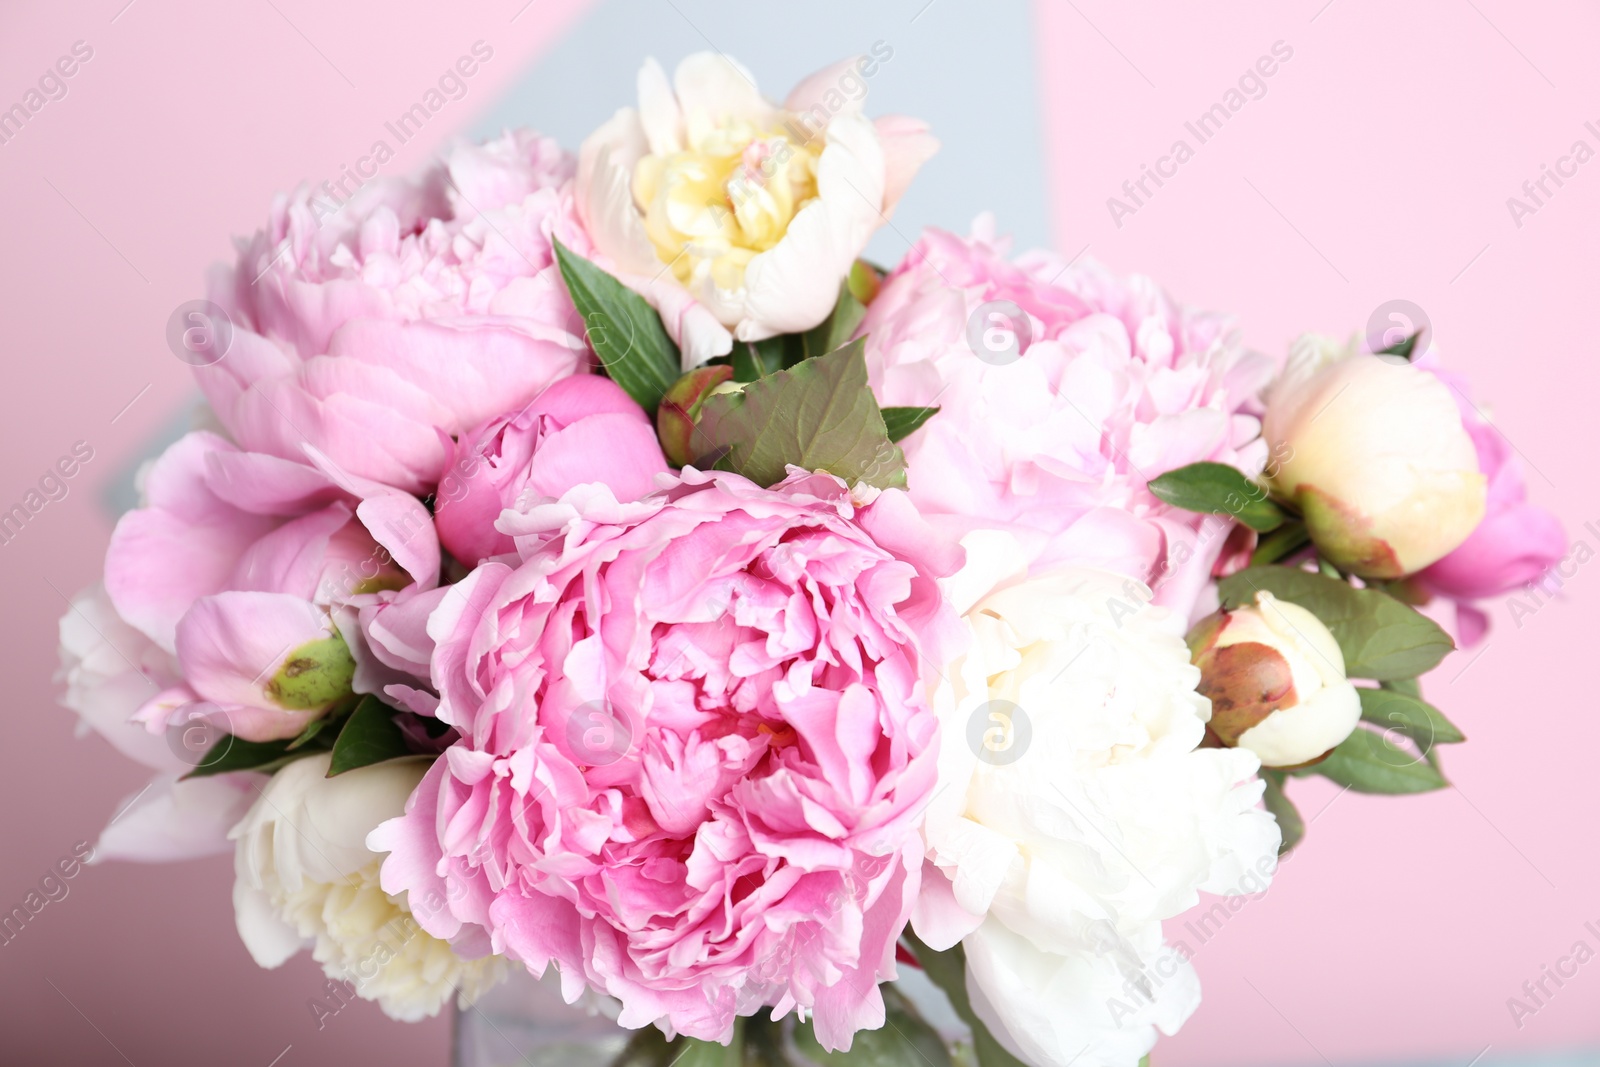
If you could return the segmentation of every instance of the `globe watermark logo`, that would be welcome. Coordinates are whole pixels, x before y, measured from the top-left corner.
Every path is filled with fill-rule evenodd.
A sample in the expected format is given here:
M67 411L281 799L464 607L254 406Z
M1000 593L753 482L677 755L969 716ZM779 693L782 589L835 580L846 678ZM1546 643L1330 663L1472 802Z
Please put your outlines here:
M632 720L626 713L614 707L606 700L589 701L573 710L567 721L565 732L570 750L577 759L591 767L609 766L627 756L633 749L635 740Z
M968 720L966 736L969 747L979 760L993 766L1007 766L1019 760L1031 745L1032 735L1031 721L1020 706L1008 700L996 699L985 702L974 709Z

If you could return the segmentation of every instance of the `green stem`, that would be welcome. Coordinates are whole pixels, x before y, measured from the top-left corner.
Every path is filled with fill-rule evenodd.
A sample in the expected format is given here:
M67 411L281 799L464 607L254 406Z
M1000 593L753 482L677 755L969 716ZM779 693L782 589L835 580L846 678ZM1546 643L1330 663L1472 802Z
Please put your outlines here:
M1298 522L1288 522L1271 533L1260 539L1257 547L1251 558L1251 566L1275 563L1310 543L1310 538L1304 525Z

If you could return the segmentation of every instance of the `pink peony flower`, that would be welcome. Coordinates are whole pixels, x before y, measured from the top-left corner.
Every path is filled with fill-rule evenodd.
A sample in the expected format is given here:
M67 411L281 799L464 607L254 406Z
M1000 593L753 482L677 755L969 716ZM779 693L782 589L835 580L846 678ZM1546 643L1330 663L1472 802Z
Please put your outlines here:
M232 316L232 345L217 363L197 368L197 378L223 425L245 449L297 460L308 443L352 474L422 494L436 482L448 456L437 430L453 435L527 403L551 383L586 366L582 325L552 264L552 234L574 225L567 184L575 165L551 140L521 130L486 144L461 148L414 183L380 178L340 205L309 187L276 199L267 228L241 244L237 265L214 278L212 298Z
M800 473L769 491L738 477L689 469L675 486L635 503L620 503L602 486L585 486L501 520L515 535L522 563L485 562L457 587L424 595L439 601L427 623L441 719L459 728L463 739L434 764L401 817L381 825L368 843L388 853L381 884L390 894L437 892L450 909L418 921L467 952L503 952L539 973L554 961L570 1001L588 985L622 1001L621 1023L726 1041L735 1017L766 1008L812 1012L824 1047L849 1048L854 1031L883 1025L879 982L894 977L895 945L917 893L922 859L918 828L936 776L936 722L923 696L922 667L943 662L957 625L936 583L960 564L961 550L928 530L902 492L886 492L860 507L835 477Z
M414 498L371 482L341 482L318 468L263 454L245 452L213 434L198 431L181 439L153 463L143 478L146 505L123 516L113 534L106 561L106 589L119 615L166 652L175 654L180 681L148 699L137 715L153 732L198 717L251 741L292 737L328 709L333 699L300 666L283 673L292 656L326 655L336 669L350 657L331 615L335 607L379 590L437 583L440 553L426 509Z
M910 496L935 525L961 536L976 528L1000 528L1015 536L1035 573L1061 563L1101 566L1154 586L1157 601L1195 617L1216 607L1203 601L1213 565L1222 551L1230 523L1166 506L1145 488L1150 478L1193 462L1212 459L1258 473L1267 459L1253 398L1271 374L1267 361L1242 354L1226 317L1183 309L1142 276L1120 281L1093 265L1073 265L1039 252L1009 262L992 234L992 219L981 217L970 240L930 229L889 278L861 324L873 388L884 406L938 405L940 412L905 441Z
M1415 579L1425 591L1456 601L1458 621L1463 644L1473 645L1487 633L1488 618L1469 602L1507 593L1537 579L1566 554L1567 538L1558 519L1550 512L1527 502L1523 466L1505 437L1483 416L1470 399L1464 377L1432 367L1426 359L1421 363L1452 388L1465 428L1476 447L1479 469L1488 479L1487 509L1482 522L1458 548L1421 572Z
M519 412L492 419L463 434L452 446L450 464L439 485L434 515L441 543L469 568L486 557L513 551L512 539L493 526L502 511L513 505L524 491L554 499L581 482L604 482L619 501L636 500L653 490L655 474L669 470L653 425L641 407L610 379L584 374L557 381Z

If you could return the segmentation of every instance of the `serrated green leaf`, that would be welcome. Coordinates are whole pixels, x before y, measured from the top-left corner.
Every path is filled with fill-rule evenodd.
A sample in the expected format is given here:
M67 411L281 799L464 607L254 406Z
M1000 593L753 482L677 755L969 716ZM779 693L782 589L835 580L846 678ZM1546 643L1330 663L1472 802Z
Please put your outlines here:
M1384 690L1389 690L1420 699L1421 695L1420 678L1414 678L1391 679L1382 681L1380 685Z
M1267 490L1253 482L1237 469L1226 464L1211 462L1197 462L1165 473L1151 480L1147 486L1153 494L1165 502L1188 511L1229 515L1260 533L1270 532L1282 525L1289 516L1269 499Z
M972 1029L978 1067L1028 1067L1025 1063L1010 1054L994 1037L973 1010L967 992L964 950L960 944L944 952L936 952L924 944L908 928L903 937L929 979L944 992L955 1012Z
M371 695L363 697L349 717L334 744L327 777L333 777L357 768L412 755L399 728L393 721L394 710Z
M899 442L920 428L927 420L940 411L938 406L932 407L889 407L880 409L889 439L894 442Z
M868 384L862 339L845 347L751 382L741 392L712 395L703 404L694 440L695 450L718 469L736 472L766 487L784 479L787 465L833 473L851 483L860 482L885 488L905 485L904 455L889 437L881 414Z
M1264 768L1261 775L1266 786L1263 799L1266 810L1275 816L1279 826L1282 838L1278 854L1282 856L1287 855L1304 838L1306 827L1304 821L1295 805L1287 798L1285 790L1286 773Z
M1415 794L1447 788L1449 783L1438 770L1419 753L1394 743L1388 735L1358 727L1329 757L1309 770L1356 792L1389 795Z
M609 376L649 413L654 414L664 394L681 374L680 351L666 332L656 311L639 295L589 261L569 251L558 241L553 243L559 268L569 293L585 325L586 336Z
M740 382L750 382L785 368L786 337L780 336L757 342L736 342L731 359L734 372L734 380Z
M911 1003L890 983L879 986L885 1002L886 1022L880 1029L857 1031L849 1052L826 1052L816 1038L810 1023L796 1023L792 1037L796 1049L809 1065L849 1067L951 1067L950 1053L942 1038L922 1017Z
M1453 641L1436 623L1392 597L1375 589L1356 589L1341 580L1284 566L1254 566L1219 581L1219 591L1225 606L1230 608L1253 602L1258 591L1264 590L1312 612L1331 630L1343 653L1347 676L1383 680L1414 678L1434 668L1454 647Z
M1363 688L1358 689L1362 707L1362 719L1381 728L1398 730L1417 744L1420 750L1427 752L1436 745L1458 743L1465 741L1465 735L1438 710L1420 699L1401 692L1382 688Z
M317 749L290 750L290 741L251 742L225 733L215 742L196 766L185 775L184 779L199 778L246 770L270 773L300 758L313 754Z
M834 309L822 323L800 335L801 341L798 352L799 358L814 358L834 351L847 343L865 316L866 306L852 291L849 277L841 283ZM795 361L792 349L789 366Z

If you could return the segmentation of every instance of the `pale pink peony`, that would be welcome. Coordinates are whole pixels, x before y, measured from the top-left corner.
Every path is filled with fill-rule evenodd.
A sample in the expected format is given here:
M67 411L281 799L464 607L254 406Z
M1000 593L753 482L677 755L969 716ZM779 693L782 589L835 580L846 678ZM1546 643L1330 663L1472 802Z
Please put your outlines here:
M1154 586L1157 601L1190 615L1206 613L1207 581L1224 545L1229 522L1168 507L1145 488L1150 478L1201 459L1227 463L1254 474L1266 460L1254 399L1272 369L1264 359L1242 354L1227 317L1183 309L1144 276L1120 281L1093 264L1068 264L1056 256L1035 252L1011 262L983 216L968 239L929 229L886 282L862 324L872 385L884 406L937 406L942 410L904 442L911 498L935 525L960 536L979 528L1003 529L1016 537L1036 574L1061 563L1101 566ZM1028 316L1019 356L1009 361L1002 351L1015 334L993 302L1010 302Z
M1488 480L1486 514L1476 529L1458 548L1417 575L1415 580L1425 591L1456 601L1458 626L1463 644L1476 644L1487 633L1488 617L1471 602L1507 593L1537 579L1566 554L1568 541L1559 520L1549 511L1529 503L1522 463L1507 439L1471 401L1464 378L1433 366L1427 357L1419 362L1450 386L1461 414L1462 422L1475 447L1480 470Z
M338 635L333 609L380 590L437 584L440 556L432 524L420 500L373 483L340 480L316 467L241 449L213 434L196 431L173 445L143 474L144 506L122 516L107 551L105 585L118 614L162 650L175 655L178 681L148 698L137 716L154 731L197 717L253 742L292 737L328 708L296 705L273 691L274 677L294 650Z
M241 244L237 264L214 277L211 297L230 314L235 332L225 357L195 372L222 425L244 448L297 460L309 443L350 473L421 494L436 483L448 457L438 431L453 435L527 403L551 382L586 367L582 326L553 263L552 237L575 225L568 185L575 166L553 141L519 130L483 145L462 147L414 182L378 178L340 206L323 192L305 187L276 200L266 229Z
M156 735L131 720L140 707L164 688L179 682L178 666L173 656L119 616L102 587L96 586L77 595L59 623L61 669L58 678L67 684L61 702L79 715L79 736L91 730L101 735L122 754L156 772L145 786L118 801L93 850L94 861L113 859L146 862L182 860L228 851L227 832L249 808L264 777L247 771L185 779L194 762L180 727Z
M860 507L836 478L799 472L769 491L736 476L690 470L675 485L641 501L619 504L603 486L585 486L500 520L516 536L522 564L487 561L458 586L417 597L438 602L427 624L439 717L464 735L429 771L401 818L383 824L368 842L391 854L382 871L386 892L436 895L451 902L448 913L418 918L429 932L473 954L492 947L540 972L555 962L569 1001L589 986L622 1001L621 1022L726 1042L738 1015L804 1008L826 1048L849 1048L855 1030L882 1026L885 1010L876 984L895 976L895 945L917 893L922 860L918 828L936 776L936 722L923 696L923 667L943 662L958 628L936 582L959 565L961 550L927 529L904 494L893 490ZM401 620L390 635L415 644L415 627Z
M435 520L442 545L469 568L487 557L513 551L512 538L493 527L501 512L516 503L522 492L555 499L577 484L603 481L619 500L635 500L654 490L654 475L669 470L650 418L624 390L609 379L596 375L579 375L558 381L519 412L498 417L466 432L452 446L450 463L436 493Z

